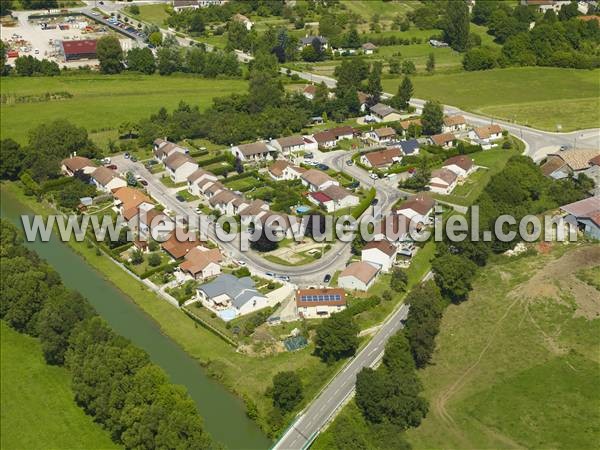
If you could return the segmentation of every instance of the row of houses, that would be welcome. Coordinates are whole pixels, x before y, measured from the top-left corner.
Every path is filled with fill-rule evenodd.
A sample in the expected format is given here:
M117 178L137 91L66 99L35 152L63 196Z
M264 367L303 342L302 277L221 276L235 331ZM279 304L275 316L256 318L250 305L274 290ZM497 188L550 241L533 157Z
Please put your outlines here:
M561 179L569 177L576 178L583 174L594 180L595 188L594 194L600 195L600 152L596 149L570 149L549 154L545 161L540 168L543 174L554 179Z
M442 132L438 134L429 137L430 144L439 146L445 149L449 149L455 147L458 141L457 135L461 135L462 138L468 138L471 144L476 145L481 145L484 150L491 149L494 141L502 138L503 130L498 124L493 124L470 129L465 119L462 115L454 115L452 116L445 116L443 120Z
M91 183L100 191L109 193L116 189L127 186L127 182L115 171L105 166L97 166L95 162L87 158L75 155L61 161L61 172L67 176L74 176L78 172L89 175Z
M446 195L450 194L458 184L464 182L469 175L477 169L470 157L465 155L458 155L445 160L441 168L436 170L432 171L430 181L428 185L430 191Z

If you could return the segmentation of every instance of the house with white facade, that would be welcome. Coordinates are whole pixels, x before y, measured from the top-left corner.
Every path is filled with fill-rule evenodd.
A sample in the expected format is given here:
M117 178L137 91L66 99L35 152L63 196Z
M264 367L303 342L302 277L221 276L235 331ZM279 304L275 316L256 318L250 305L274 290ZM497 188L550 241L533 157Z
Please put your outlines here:
M380 267L380 269L384 274L390 271L394 264L398 253L398 248L393 244L386 240L380 240L378 241L372 241L367 243L363 248L361 254L361 261L373 264Z
M429 140L432 145L440 146L444 149L449 149L455 147L457 141L455 136L451 133L443 133L435 135L429 137Z
M454 133L466 130L467 124L465 118L461 115L455 115L451 116L445 116L443 120L442 133Z
M350 290L367 291L373 285L380 270L378 266L364 261L354 262L347 266L338 276L338 287Z
M401 162L402 158L402 153L399 147L392 147L387 149L373 152L363 153L360 158L361 163L366 166L382 170L389 168L392 164Z
M197 297L205 307L215 311L224 320L231 320L236 317L250 313L269 306L267 298L256 289L254 281L249 277L238 278L229 274L221 274L212 281L199 286L197 290Z
M494 141L502 138L502 134L503 130L498 124L494 124L486 126L477 127L470 131L469 131L468 135L472 142L475 144L483 142L486 143L490 143Z
M366 133L366 136L373 141L379 144L387 143L395 140L397 136L395 129L388 127L381 127L383 128L378 128L370 131Z
M426 194L421 193L411 197L404 202L395 210L396 214L402 214L410 220L413 220L427 224L429 221L434 209L435 203L434 199Z
M320 191L325 189L330 186L339 186L339 182L331 177L326 173L316 169L310 169L305 172L301 174L300 179L302 180L302 184L308 187L311 192Z
M217 177L213 174L201 168L197 168L192 174L188 176L187 180L188 184L187 188L189 193L195 196L200 196L202 193L200 189L200 184L210 181L215 182L217 181Z
M223 189L209 199L209 203L212 208L216 209L222 213L222 214L232 216L236 214L236 208L234 204L235 200L241 200L242 197L228 189ZM238 206L245 202L238 202Z
M175 223L170 217L154 208L154 205L149 205L145 203L138 207L138 213L134 219L137 223L137 228L139 236L144 240L150 240L150 238L161 241L167 240L171 234L175 229Z
M160 162L164 162L167 157L174 153L180 153L185 154L189 153L188 149L187 149L176 144L168 141L164 139L156 139L153 144L153 154L156 160Z
M369 108L370 114L376 122L388 122L397 121L401 119L401 113L395 109L390 106L381 103L377 103Z
M89 175L96 170L97 166L94 162L87 158L78 156L73 156L73 157L61 160L61 172L67 176L73 177L76 172L80 171L85 174Z
M338 288L326 288L324 289L301 289L296 291L295 299L296 301L296 310L299 316L305 319L325 318L334 313L342 311L346 308L346 303L345 290Z
M98 190L109 193L116 189L121 188L127 186L127 182L118 176L116 172L112 170L102 166L97 168L90 174L92 183L95 185Z
M179 265L179 269L183 272L188 274L195 279L204 279L221 274L221 268L220 263L222 262L223 258L218 248L210 249L200 246L196 246L187 252L187 253L184 257L184 261Z
M474 165L473 160L469 156L465 155L458 155L447 159L444 162L442 167L451 171L457 175L459 183L465 179L472 173L476 170L476 166Z
M194 159L187 154L176 152L172 152L164 161L164 165L169 176L174 183L180 183L187 182L188 177L198 169L198 165Z
M430 180L428 186L430 191L445 195L449 195L456 186L458 182L458 178L457 174L452 171L445 168L441 168L433 171L432 170Z
M303 136L297 135L292 136L284 137L272 140L270 144L274 148L278 151L285 155L288 155L294 152L304 151L306 148L306 142Z
M253 28L254 24L249 18L244 15L237 13L232 17L232 20L243 24L249 32L252 28Z
M231 147L231 153L242 161L247 162L255 162L273 159L273 155L278 150L263 142L259 141L252 143L239 145Z

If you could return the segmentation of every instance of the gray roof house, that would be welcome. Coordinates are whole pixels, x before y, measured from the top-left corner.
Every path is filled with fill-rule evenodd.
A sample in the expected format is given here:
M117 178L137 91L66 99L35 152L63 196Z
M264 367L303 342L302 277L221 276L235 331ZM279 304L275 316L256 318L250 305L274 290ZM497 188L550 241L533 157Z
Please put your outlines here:
M255 287L254 281L249 277L238 278L230 274L221 274L217 278L210 282L199 286L197 290L198 296L206 307L210 309L216 310L220 317L226 320L230 320L237 316L246 314L268 306L266 297L261 294ZM230 314L222 314L226 312Z

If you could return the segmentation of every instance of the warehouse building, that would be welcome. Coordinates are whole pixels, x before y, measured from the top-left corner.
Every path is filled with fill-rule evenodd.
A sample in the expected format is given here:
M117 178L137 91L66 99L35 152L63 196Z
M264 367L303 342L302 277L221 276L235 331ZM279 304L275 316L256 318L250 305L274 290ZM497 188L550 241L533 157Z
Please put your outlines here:
M61 41L61 51L65 61L73 61L91 59L96 59L96 53L97 41L89 39L87 40L65 40Z

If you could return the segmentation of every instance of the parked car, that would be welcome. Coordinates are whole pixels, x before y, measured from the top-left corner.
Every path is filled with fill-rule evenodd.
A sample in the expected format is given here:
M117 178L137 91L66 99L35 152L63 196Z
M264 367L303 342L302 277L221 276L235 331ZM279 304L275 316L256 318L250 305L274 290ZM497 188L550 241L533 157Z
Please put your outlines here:
M186 200L180 195L176 195L175 197L179 202L183 202Z
M325 164L320 163L315 166L320 170L324 171L329 170L329 166Z
M138 161L136 156L132 155L130 158L130 159L132 162L136 162Z
M279 279L283 281L289 282L290 280L289 276L285 275L275 275L275 278Z
M243 267L247 265L247 263L245 261L241 260L236 260L236 262L238 265Z
M129 151L128 153L127 151L124 155L125 160L126 159L129 159L130 157Z
M374 206L378 204L379 200L376 198L375 198L371 201L371 205Z
M266 272L265 275L269 277L274 277L274 274L271 272Z
M329 283L331 279L331 275L330 274L326 274L323 281L325 282L323 283Z
M314 158L314 157L313 153L309 152L304 154L304 159L310 159Z
M145 180L143 179L139 181L141 185L142 184L144 187L148 186L148 182Z
M379 176L377 174L373 173L371 173L370 176L371 179L375 179L373 180L379 179Z
M346 164L349 166L351 166L355 163L350 159L346 161Z
M360 185L361 184L357 181L353 181L349 186L349 188L354 189L358 188Z
M109 169L113 170L117 170L117 166L113 164L110 164L112 165L105 166Z
M102 159L102 164L110 164L111 162L111 158L107 157Z

